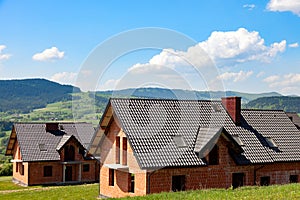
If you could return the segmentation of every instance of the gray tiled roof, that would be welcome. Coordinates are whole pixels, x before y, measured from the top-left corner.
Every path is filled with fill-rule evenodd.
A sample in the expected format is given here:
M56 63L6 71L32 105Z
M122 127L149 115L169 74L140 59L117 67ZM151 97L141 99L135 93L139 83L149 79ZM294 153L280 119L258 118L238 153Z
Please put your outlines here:
M241 111L242 117L240 126L236 126L228 114L220 101L170 100L146 99L111 99L110 103L113 108L114 112L129 140L141 168L152 168L168 166L197 166L206 164L203 160L198 158L195 152L195 148L199 150L209 138L213 136L220 127L224 128L226 132L233 136L238 136L243 144L241 147L244 151L241 153L231 153L237 164L266 163L281 161L300 161L300 133L284 112L279 111L245 110ZM270 148L265 141L265 137L271 137L277 143L278 149ZM187 146L180 147L173 141L174 136L182 136ZM209 133L204 138L196 134ZM208 132L204 129L217 130Z
M67 137L74 135L79 142L86 148L84 144L88 144L91 140L94 133L94 129L91 124L87 123L60 123L63 127L63 131L46 132L46 124L42 123L15 123L14 126L17 136L17 140L20 146L22 158L23 161L41 161L60 160L59 154L56 147L63 145L66 140L70 138ZM43 149L40 149L42 145Z

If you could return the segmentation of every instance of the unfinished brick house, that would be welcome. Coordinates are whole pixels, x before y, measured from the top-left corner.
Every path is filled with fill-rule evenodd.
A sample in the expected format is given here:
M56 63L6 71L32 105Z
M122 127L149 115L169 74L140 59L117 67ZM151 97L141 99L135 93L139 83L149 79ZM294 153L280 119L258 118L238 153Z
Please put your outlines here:
M165 191L171 191L190 190L208 188L222 188L237 187L245 185L257 185L284 184L299 181L300 169L300 132L285 113L279 110L247 110L241 109L241 97L228 97L218 101L163 100L151 99L110 99L106 109L101 119L99 128L90 147L90 151L101 157L100 166L100 196L117 197L143 195Z
M13 125L6 151L6 155L14 157L11 161L13 164L13 181L25 186L32 185L76 183L87 182L94 182L99 180L99 164L96 159L89 154L86 149L90 142L95 131L92 124L86 123L17 123Z

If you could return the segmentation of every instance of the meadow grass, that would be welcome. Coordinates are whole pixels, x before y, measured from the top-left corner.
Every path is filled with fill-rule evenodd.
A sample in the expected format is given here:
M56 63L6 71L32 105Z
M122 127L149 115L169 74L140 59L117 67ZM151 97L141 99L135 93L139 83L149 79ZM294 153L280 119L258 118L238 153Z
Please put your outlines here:
M179 192L166 192L139 197L129 197L121 198L121 200L131 199L136 200L147 200L170 199L180 200L183 199L192 200L201 199L205 200L208 199L217 200L222 199L226 200L229 199L238 200L242 199L251 200L255 199L260 200L286 199L293 200L300 199L300 184L289 184L285 185L277 185L260 187L256 186L242 187L234 190L230 189L218 189L202 190ZM11 177L0 177L0 200L9 199L24 200L28 199L33 200L38 199L61 200L59 199L67 200L72 199L93 200L97 199L99 192L99 184L89 184L69 186L57 186L41 187L43 186L26 187L18 186L11 182ZM109 199L113 200L113 198Z
M99 184L85 184L81 185L63 186L48 186L50 187L37 186L23 187L15 184L11 182L11 177L0 177L0 200L7 200L11 199L18 200L24 200L28 199L33 200L45 199L52 200L71 200L75 199L82 200L97 199L99 191Z
M12 182L12 177L10 176L0 176L0 191L7 190L18 190L23 189L25 188Z
M197 199L204 200L208 199L211 200L229 200L227 199L239 200L243 199L248 200L261 200L259 199L268 200L272 200L277 199L283 200L287 199L292 200L300 199L300 184L289 184L287 185L277 185L260 187L256 186L246 187L242 187L234 190L230 189L219 189L201 190L181 192L166 192L158 194L154 194L142 197L131 197L121 198L121 200L129 199L136 200L149 200L170 199L179 200L183 199L188 200L199 200Z

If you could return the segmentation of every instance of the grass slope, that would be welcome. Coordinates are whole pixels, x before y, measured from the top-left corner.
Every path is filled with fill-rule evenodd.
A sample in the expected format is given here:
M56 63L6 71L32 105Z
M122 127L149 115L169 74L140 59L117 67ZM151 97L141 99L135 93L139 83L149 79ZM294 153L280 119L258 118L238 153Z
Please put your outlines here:
M131 197L121 198L121 200L129 199L136 200L147 200L170 199L174 199L178 200L182 199L189 200L207 199L218 200L222 199L226 200L229 199L238 200L242 199L253 200L259 199L270 200L274 200L274 199L278 200L282 199L283 200L287 199L292 200L300 199L300 184L290 184L286 185L279 185L263 187L242 187L234 190L230 189L227 190L223 189L198 190L194 191L176 192L154 194L143 197Z
M121 200L131 199L134 200L178 199L185 199L189 200L202 199L210 199L214 200L225 199L234 199L238 200L243 199L250 199L248 200L259 199L269 200L278 199L286 199L293 200L300 199L300 184L290 184L286 185L276 185L264 187L242 187L234 190L230 189L219 189L201 190L181 192L175 192L155 194L139 197L131 197L121 198ZM92 184L69 186L62 186L44 187L40 186L28 187L21 187L11 182L11 177L0 177L0 200L9 199L22 200L29 199L33 200L38 199L58 199L69 200L78 199L93 200L97 199L99 191L99 184Z
M82 199L86 200L93 199L97 199L99 191L99 184L87 184L83 185L65 186L48 186L50 187L37 186L23 187L15 184L11 182L12 177L0 177L0 200L12 200L10 199L18 200L28 200L26 199L35 200L45 199L54 200L58 200L60 199L65 200Z

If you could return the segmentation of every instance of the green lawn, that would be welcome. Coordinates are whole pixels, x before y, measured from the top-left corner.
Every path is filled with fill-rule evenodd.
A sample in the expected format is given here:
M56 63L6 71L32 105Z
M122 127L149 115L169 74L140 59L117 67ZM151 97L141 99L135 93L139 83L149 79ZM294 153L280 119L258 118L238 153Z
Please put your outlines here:
M99 191L99 184L89 184L69 186L48 186L50 187L35 186L25 187L19 186L11 182L11 177L0 177L0 199L3 200L9 199L20 200L28 200L26 199L35 200L45 199L54 200L60 200L58 199L67 200L74 200L74 199L90 200L97 199Z
M231 189L221 189L201 190L195 191L162 193L150 195L142 197L134 197L120 198L122 199L143 200L176 199L186 199L190 200L201 199L211 199L215 200L224 199L224 200L231 199L238 200L243 199L247 199L251 200L256 199L261 200L286 199L293 200L300 199L300 184L289 184L287 185L277 185L265 187L244 187L233 190ZM22 187L11 183L11 177L0 177L0 200L9 199L24 200L28 199L32 200L39 199L45 199L54 200L58 199L67 200L80 199L93 200L97 199L99 184L90 184L70 186L60 186L44 187L40 186L28 187Z
M12 177L10 176L0 176L0 191L7 190L17 190L24 189L24 187L17 185L12 182Z
M163 193L150 195L143 197L132 197L122 198L122 200L126 199L139 200L147 200L170 199L182 199L193 200L204 199L221 200L219 199L225 200L229 199L238 200L242 199L251 200L272 200L277 199L285 200L287 199L292 200L296 200L300 199L300 184L291 184L287 185L278 185L263 187L242 187L234 190L230 189L224 190L226 189L218 189L204 190L181 192L177 192Z

